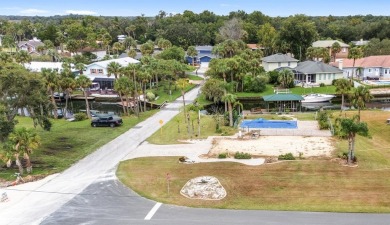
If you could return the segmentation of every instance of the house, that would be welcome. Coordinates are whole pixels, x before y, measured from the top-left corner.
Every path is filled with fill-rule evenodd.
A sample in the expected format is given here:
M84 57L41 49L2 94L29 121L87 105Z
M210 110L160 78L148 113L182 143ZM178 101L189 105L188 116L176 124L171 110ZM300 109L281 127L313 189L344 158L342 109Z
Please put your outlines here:
M95 62L86 66L86 69L84 75L85 75L91 79L94 83L99 83L100 87L103 89L107 88L108 89L113 89L114 82L115 78L112 74L112 76L108 76L108 73L107 68L110 62L115 62L119 63L122 67L126 67L127 65L136 63L140 63L141 62L137 60L130 57L123 57L125 58L112 59L103 61Z
M61 72L63 69L62 64L64 63L60 62L41 62L31 61L33 62L23 64L24 67L28 70L32 72L41 72L43 68L55 70L59 72ZM77 71L73 68L73 64L71 65L72 69L72 72L76 72Z
M74 55L88 54L88 53L96 55L96 61L102 60L107 54L106 50L104 49L95 48L89 47L85 47L85 48L77 50L77 51Z
M264 47L260 46L257 44L247 44L247 47L253 51L258 50L264 50Z
M354 65L353 59L345 59L338 63L332 64L335 66L339 66L339 68L343 70L343 74L345 78L349 78L352 76L359 78L363 80L369 79L382 80L390 80L390 55L380 55L378 56L369 56L364 58L356 59Z
M289 56L290 55L279 53L265 57L262 58L262 65L266 72L271 71L272 71L279 68L284 67L292 68L296 67L299 60L296 59Z
M205 63L209 63L213 58L217 58L217 56L216 55L212 53L213 46L195 46L195 48L197 52L198 53L196 57L193 58L187 55L186 58L186 59L189 64L193 64L193 60L195 64Z
M31 40L27 41L23 41L19 42L17 46L19 50L23 50L28 52L30 54L36 54L40 55L39 50L38 52L38 47L40 46L44 46L44 43L39 40L40 39L34 38Z
M314 85L320 85L322 82L326 85L331 85L333 80L343 78L343 71L336 67L317 61L305 61L299 63L293 70L295 75L294 79L302 83Z
M123 43L124 41L127 37L126 35L119 35L117 36L118 42Z
M333 61L334 62L339 60L340 59L344 59L348 57L349 45L337 40L320 40L313 43L312 46L313 47L327 48L329 51L329 56L331 57L331 61ZM338 54L337 52L334 59L333 57L331 49L332 45L336 42L340 44L341 50Z

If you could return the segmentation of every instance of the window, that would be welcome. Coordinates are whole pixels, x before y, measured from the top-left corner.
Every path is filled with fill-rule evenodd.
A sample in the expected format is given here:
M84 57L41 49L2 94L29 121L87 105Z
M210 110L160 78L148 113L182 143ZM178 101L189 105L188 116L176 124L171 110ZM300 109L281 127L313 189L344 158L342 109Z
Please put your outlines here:
M92 74L96 74L96 72L97 74L96 69L90 69L90 73Z
M322 74L319 74L318 76L318 80L321 80Z
M278 67L281 67L281 62L278 62Z
M98 74L103 74L103 69L98 69Z
M331 74L328 74L328 80L332 79L331 78Z
M343 46L342 51L344 54L347 50L347 48L345 47L344 48Z
M290 62L288 62L288 66L290 66Z
M371 73L371 68L369 68L368 71L368 73Z

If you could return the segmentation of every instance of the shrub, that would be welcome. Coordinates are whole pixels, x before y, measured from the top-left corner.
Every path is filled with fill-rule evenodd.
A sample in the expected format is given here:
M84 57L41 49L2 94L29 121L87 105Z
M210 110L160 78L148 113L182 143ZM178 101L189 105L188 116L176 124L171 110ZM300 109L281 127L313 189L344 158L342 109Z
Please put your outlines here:
M149 101L151 101L155 100L155 96L156 97L154 93L152 92L147 92L146 97Z
M328 119L328 113L325 111L320 111L318 114L318 121L320 129L327 129L329 128Z
M74 114L75 121L82 121L87 119L88 118L86 114L84 113L78 113Z
M218 156L219 159L222 159L227 158L227 153L220 153Z
M278 160L295 160L295 158L292 153L287 153L283 155L280 155L278 156Z
M252 158L251 154L242 152L236 152L234 156L235 159L250 159Z
M325 84L324 83L320 83L320 87L325 87Z

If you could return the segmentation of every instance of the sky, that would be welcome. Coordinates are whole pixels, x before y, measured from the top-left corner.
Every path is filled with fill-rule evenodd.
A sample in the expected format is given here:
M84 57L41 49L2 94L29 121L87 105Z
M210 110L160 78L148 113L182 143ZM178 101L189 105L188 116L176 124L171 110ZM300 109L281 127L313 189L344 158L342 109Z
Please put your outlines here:
M171 14L183 13L186 9L198 14L207 10L219 15L227 15L233 11L242 10L248 13L255 11L259 11L268 16L274 17L279 16L288 16L298 14L304 14L310 16L326 16L330 15L337 16L360 15L368 15L366 14L389 16L390 0L321 0L237 0L199 0L195 1L187 0L0 0L0 15L46 16L75 14L101 16L138 16L142 15L149 16L156 16L160 10L165 11L168 15Z

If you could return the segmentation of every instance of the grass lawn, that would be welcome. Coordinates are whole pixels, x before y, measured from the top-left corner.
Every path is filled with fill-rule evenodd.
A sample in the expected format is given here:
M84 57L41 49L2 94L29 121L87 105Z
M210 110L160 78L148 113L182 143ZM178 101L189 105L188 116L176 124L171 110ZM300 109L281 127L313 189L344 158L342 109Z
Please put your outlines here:
M178 163L178 157L140 158L123 162L119 166L117 175L122 182L141 195L160 202L172 204L199 207L242 209L287 210L310 211L355 212L377 212L390 213L390 126L385 124L386 119L390 117L390 112L378 111L362 111L362 120L368 123L372 138L357 137L356 144L356 154L358 161L358 167L348 167L341 165L339 160L322 159L294 161L258 166L247 166L242 164L225 162L217 163L183 164ZM225 188L228 194L226 198L220 201L213 201L191 200L180 195L179 191L190 178L207 175L216 176ZM347 141L334 138L334 144L336 148L335 156L347 149ZM170 195L167 194L166 172L171 174ZM357 114L356 110L346 114Z
M165 101L166 101L170 102L175 100L179 97L181 96L181 90L178 88L177 87L175 91L175 85L173 81L171 84L171 96L169 90L169 86L168 82L161 82L158 89L152 89L153 92L157 94L157 96L159 96L157 100L151 102L157 104L161 104ZM186 93L197 85L191 84L189 84L186 89Z
M39 127L36 129L41 139L42 144L31 156L33 167L33 175L46 175L63 171L78 161L126 131L138 123L149 117L157 111L153 110L141 114L140 118L134 117L122 117L123 121L123 125L115 128L105 127L92 128L89 120L77 122L70 122L61 119L57 120L52 120L53 124L52 128L50 132L45 131ZM1 163L0 172L0 178L11 180L15 179L13 175L18 169L5 169ZM19 122L17 127L33 128L32 120L28 117L17 117Z
M205 80L203 78L195 75L189 75L191 74L187 75L187 77L191 80Z

